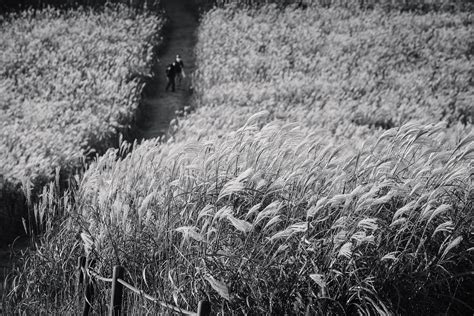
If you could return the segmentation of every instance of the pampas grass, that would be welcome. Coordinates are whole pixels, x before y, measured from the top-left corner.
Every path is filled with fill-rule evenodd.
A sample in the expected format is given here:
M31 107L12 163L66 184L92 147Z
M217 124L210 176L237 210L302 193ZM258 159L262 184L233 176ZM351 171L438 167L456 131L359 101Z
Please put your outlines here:
M65 271L73 271L76 257L86 250L100 275L110 276L113 265L120 263L126 268L126 279L145 292L190 310L202 299L211 301L214 314L306 314L327 315L358 314L472 314L473 272L473 133L471 123L457 124L451 110L442 115L443 102L428 100L418 107L422 90L416 88L419 74L411 61L381 57L394 47L396 56L406 56L399 49L424 38L427 20L441 29L435 42L459 58L463 43L440 40L454 28L462 30L466 16L414 16L397 13L387 17L378 11L363 14L336 9L279 10L269 5L259 10L240 11L233 8L212 11L203 18L197 52L199 62L196 92L197 112L180 120L179 129L171 131L167 143L151 140L110 150L91 165L67 199L53 192L54 199L70 200L67 214L43 238L37 250L24 257L35 264L19 265L9 278L5 309L16 314L33 309L53 312L67 310L64 302L72 298L72 286ZM163 313L159 306L127 293L125 308L129 314ZM362 59L379 60L380 75L394 82L376 88ZM102 313L108 299L108 288L97 282L94 310ZM54 290L42 295L46 270L55 278ZM42 258L63 264L62 270L49 266L39 272ZM442 64L443 73L457 72L462 78L465 70ZM458 84L443 76L444 82L439 93ZM268 38L274 41L260 49L254 45ZM290 43L299 62L292 65ZM456 31L455 38L463 38L468 33ZM404 45L391 47L392 38ZM387 112L394 120L383 123ZM431 69L431 58L422 66ZM440 121L442 117L450 120L450 126ZM363 46L352 41L366 39ZM380 28L390 36L379 35ZM48 204L45 198L37 207ZM473 89L462 90L469 96ZM361 110L361 118L352 110Z
M472 243L470 239L472 196L472 164L473 154L461 155L446 168L445 159L434 159L434 156L450 157L471 147L472 142L450 140L445 129L430 125L409 125L392 130L368 148L351 153L337 152L335 144L322 158L319 151L311 150L313 142L307 139L289 161L286 157L288 138L304 139L305 131L296 132L284 123L271 122L259 129L256 122L213 142L212 148L192 143L161 144L157 141L148 141L138 146L124 158L117 161L115 150L98 159L84 175L69 215L62 224L63 230L42 247L52 248L54 239L84 231L91 236L98 270L107 276L118 261L126 267L135 284L166 301L176 301L184 308L190 308L205 297L225 311L294 313L323 311L327 314L350 313L404 313L449 310L457 313L469 310L467 296L472 279ZM26 286L33 289L38 286L18 271L10 280L17 279L7 298L17 306L34 305L45 309L45 297L40 295L17 296ZM59 262L75 264L65 256L81 253L86 245L74 238L54 243L61 251L55 255ZM98 283L96 288L105 298L96 302L98 308L107 301L107 289ZM216 156L210 161L212 154L225 151L230 155ZM367 163L351 164L355 156ZM420 174L420 166L431 167ZM330 183L328 175L339 184ZM266 147L270 139L275 146ZM423 134L413 140L412 134ZM193 165L191 182L189 167ZM264 178L265 185L256 186ZM309 169L308 160L314 161Z

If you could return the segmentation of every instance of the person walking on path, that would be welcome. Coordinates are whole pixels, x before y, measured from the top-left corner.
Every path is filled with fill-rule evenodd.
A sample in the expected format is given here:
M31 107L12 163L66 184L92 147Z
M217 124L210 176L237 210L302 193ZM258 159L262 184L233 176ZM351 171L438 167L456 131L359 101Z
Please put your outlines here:
M181 58L179 54L176 56L175 62L177 66L176 69L176 73L178 76L178 85L182 86L181 85L182 81L185 77L184 66L183 60Z
M171 87L171 91L174 92L175 92L175 79L177 72L177 65L175 61L167 66L165 72L166 72L167 80L167 84L165 90L166 91L168 91Z

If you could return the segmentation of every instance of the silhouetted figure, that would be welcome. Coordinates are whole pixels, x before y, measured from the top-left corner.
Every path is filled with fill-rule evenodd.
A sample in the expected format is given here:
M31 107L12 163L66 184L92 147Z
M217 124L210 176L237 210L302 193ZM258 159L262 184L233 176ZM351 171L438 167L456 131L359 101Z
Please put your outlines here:
M167 66L165 72L166 72L167 80L167 85L165 89L165 91L168 91L170 87L173 93L174 91L175 93L175 79L177 72L177 65L175 61Z
M181 85L182 80L185 78L184 65L183 61L180 56L179 53L176 57L175 64L176 62L176 74L178 77L178 84Z

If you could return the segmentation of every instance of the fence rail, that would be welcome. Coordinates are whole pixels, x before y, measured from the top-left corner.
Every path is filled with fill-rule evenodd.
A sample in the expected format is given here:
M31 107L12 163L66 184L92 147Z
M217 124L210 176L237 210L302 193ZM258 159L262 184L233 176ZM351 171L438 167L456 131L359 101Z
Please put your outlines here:
M122 315L122 301L124 289L127 289L138 295L163 307L181 314L181 315L200 316L209 316L211 311L211 306L209 302L205 301L200 301L198 305L197 312L189 311L162 301L157 298L150 295L132 285L124 280L124 273L125 269L121 266L114 266L112 278L107 278L100 275L91 268L95 264L92 262L88 262L85 257L79 257L78 262L77 291L78 293L79 307L83 299L83 316L88 316L91 310L94 297L94 290L92 282L92 279L106 283L111 283L111 293L109 311L110 316Z

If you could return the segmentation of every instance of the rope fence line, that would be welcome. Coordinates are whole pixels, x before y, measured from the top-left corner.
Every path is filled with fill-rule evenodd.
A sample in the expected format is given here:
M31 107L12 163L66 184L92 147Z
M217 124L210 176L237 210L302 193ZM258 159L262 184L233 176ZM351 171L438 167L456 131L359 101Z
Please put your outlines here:
M163 302L156 298L150 295L143 292L143 291L136 288L131 285L125 281L121 279L117 279L117 281L130 290L136 293L137 294L142 296L149 300L159 304L164 307L171 309L184 315L197 315L197 313L184 310L176 306Z
M107 278L100 275L90 267L93 263L87 261L85 257L80 257L78 260L78 266L77 289L79 304L81 301L82 293L84 298L82 316L88 316L92 308L94 292L92 281L92 279L104 282L105 283L112 283L111 297L110 301L109 316L122 315L122 307L123 289L125 288L143 297L148 300L158 304L165 308L172 310L181 314L181 315L200 316L209 316L211 311L211 306L209 302L200 300L197 312L188 311L168 303L161 301L157 298L150 295L132 285L124 280L124 273L125 269L121 266L114 266L112 278Z
M90 267L87 271L88 271L90 275L94 277L94 278L103 282L110 283L114 282L112 278L106 278L101 276L96 272L93 270L91 270ZM84 268L84 273L86 273L86 268L85 270Z

